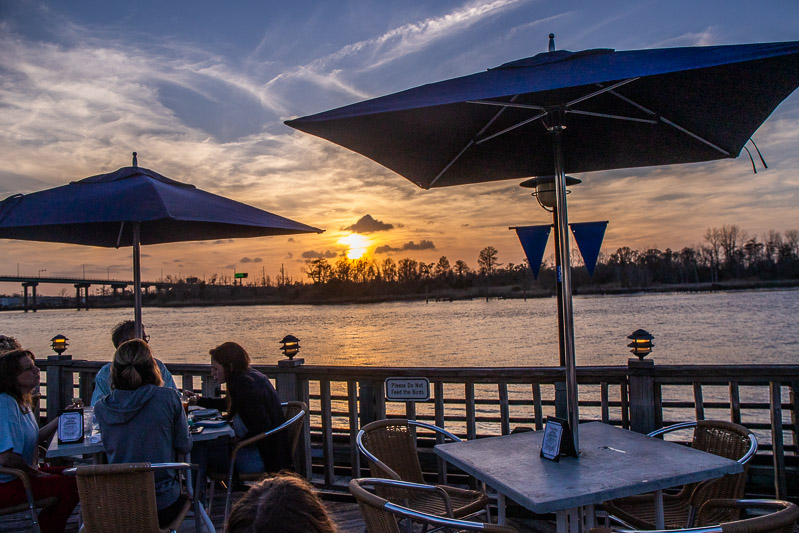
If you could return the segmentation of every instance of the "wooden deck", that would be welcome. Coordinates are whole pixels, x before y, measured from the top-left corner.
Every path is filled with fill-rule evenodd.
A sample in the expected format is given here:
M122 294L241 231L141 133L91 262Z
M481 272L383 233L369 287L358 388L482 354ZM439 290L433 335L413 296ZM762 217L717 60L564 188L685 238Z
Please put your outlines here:
M365 526L357 504L352 501L341 501L341 496L333 499L324 499L325 504L331 513L341 533L365 533ZM555 533L555 526L554 522L518 518L512 520L512 524L519 529L520 533ZM0 531L6 533L29 532L29 521L27 513L0 517ZM223 532L224 504L222 499L218 498L211 512L211 517L217 532ZM66 533L77 533L79 529L79 514L80 506L78 506L67 524ZM179 531L183 533L192 533L196 531L193 515L190 515L183 523Z

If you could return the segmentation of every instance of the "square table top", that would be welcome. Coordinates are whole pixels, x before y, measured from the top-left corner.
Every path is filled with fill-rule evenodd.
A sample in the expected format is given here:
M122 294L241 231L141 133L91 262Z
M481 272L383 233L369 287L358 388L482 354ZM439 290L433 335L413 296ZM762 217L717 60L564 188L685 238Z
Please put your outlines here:
M735 461L666 441L598 422L592 422L579 425L580 454L578 458L562 457L556 462L539 457L544 430L435 445L436 454L533 512L541 514L593 504L631 495L644 493L741 472L744 467Z

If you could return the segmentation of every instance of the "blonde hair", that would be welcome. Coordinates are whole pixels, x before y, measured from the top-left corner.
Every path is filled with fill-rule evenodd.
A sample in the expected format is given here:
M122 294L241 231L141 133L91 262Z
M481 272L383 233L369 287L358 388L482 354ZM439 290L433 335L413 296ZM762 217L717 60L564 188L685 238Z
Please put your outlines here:
M115 352L111 370L111 385L113 389L128 390L134 390L144 385L150 384L158 386L163 385L162 376L148 345L145 341L138 339L132 339L121 344Z

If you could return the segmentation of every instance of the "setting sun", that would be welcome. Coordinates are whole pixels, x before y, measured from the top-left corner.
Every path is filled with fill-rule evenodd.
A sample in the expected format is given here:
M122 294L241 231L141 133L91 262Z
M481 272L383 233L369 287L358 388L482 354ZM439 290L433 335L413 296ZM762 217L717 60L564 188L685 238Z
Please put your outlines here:
M361 258L366 252L371 243L371 241L366 237L356 233L354 233L340 239L339 239L338 243L343 244L349 247L347 254L348 259L353 260Z

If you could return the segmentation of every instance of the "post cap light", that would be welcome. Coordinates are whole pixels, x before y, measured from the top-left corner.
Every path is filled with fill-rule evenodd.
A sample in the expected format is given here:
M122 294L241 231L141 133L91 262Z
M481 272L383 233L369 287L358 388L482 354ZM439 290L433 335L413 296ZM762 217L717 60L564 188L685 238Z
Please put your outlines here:
M642 329L638 329L626 338L633 340L627 346L633 349L630 352L642 359L651 352L654 345L653 341L654 336Z
M556 197L556 186L555 184L556 178L554 175L542 176L529 179L519 185L526 188L531 188L536 189L532 194L543 208L548 210L553 209L557 206ZM569 176L565 176L566 186L571 186L581 183L582 180ZM567 194L570 192L567 189Z
M280 349L287 358L292 359L300 351L299 339L292 335L286 335L280 342L282 345Z
M55 336L51 340L51 346L53 350L60 356L67 349L68 343L67 344L68 338L60 334Z

